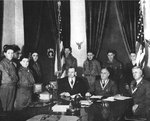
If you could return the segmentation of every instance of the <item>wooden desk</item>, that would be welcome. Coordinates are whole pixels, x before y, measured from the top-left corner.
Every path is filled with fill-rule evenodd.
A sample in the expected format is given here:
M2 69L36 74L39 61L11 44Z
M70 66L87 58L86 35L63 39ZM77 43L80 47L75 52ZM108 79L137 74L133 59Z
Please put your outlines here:
M122 100L111 102L106 102L94 103L87 109L86 110L88 114L88 121L122 121L122 118L125 114L128 109L131 102L131 100Z
M87 121L87 116L89 121L104 121L108 119L108 121L116 121L123 116L129 105L130 101L131 100L125 100L123 101L107 102L106 104L100 103L93 103L90 107L86 108L81 108L80 115L81 113L80 118L82 118L82 121ZM37 107L36 106L30 107L28 107L20 111L15 111L12 113L7 113L7 118L5 117L0 118L3 121L25 121L37 115L46 114L50 115L54 114L51 109L51 106L52 108L53 104L48 104L50 105L45 105Z
M0 117L0 121L26 121L26 120L31 118L32 117L36 115L45 114L50 114L52 113L50 109L51 106L52 108L52 104L49 104L49 105L33 107L28 107L24 109L19 111L9 112L2 112L0 115L3 115L1 116Z

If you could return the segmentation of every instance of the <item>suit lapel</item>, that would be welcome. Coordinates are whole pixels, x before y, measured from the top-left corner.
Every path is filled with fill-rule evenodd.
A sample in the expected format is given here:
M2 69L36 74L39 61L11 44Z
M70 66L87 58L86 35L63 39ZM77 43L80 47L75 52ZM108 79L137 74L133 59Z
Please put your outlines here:
M72 89L69 82L69 79L67 77L67 87L69 87L69 89Z
M78 78L75 78L75 82L73 88L76 88L79 82L77 79Z
M139 90L143 83L143 80L141 80L141 82L137 85L136 86L134 90L132 90L133 95L134 94Z

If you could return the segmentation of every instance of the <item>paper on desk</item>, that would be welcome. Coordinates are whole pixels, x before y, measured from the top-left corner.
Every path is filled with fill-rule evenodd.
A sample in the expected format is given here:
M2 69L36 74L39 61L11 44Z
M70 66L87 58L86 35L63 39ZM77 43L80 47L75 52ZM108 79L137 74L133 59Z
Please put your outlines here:
M89 98L93 99L91 98L96 99L100 99L104 96L98 95L94 95Z
M53 112L66 112L67 110L68 108L69 110L69 105L59 105L57 104L53 106L52 109Z
M118 95L113 97L117 100L122 100L131 99L133 97L128 97L120 95Z
M42 115L38 115L31 118L25 121L40 121L44 114L40 114Z
M103 101L107 101L114 102L115 100L114 96L110 96L112 97L109 97L105 99L103 99Z
M89 100L81 100L80 102L82 107L86 106L90 106L93 102Z
M79 117L75 116L60 116L62 117L58 120L61 121L78 121L79 119Z

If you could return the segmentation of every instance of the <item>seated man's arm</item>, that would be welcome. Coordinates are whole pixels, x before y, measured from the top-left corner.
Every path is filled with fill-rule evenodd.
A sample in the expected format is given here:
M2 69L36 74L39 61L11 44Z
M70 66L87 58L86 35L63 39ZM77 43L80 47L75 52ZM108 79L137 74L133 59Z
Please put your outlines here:
M149 82L146 86L146 98L144 104L145 102L145 105L150 107L150 84Z
M116 95L118 92L118 90L116 85L113 81L112 84L112 86L111 91L112 95Z
M87 79L84 77L81 78L82 83L81 88L81 92L80 92L82 96L86 96L85 95L89 90L89 85Z
M146 112L145 113L149 110L150 110L150 83L146 83L145 86L145 98L143 99L144 100L139 103L140 104L135 104L132 109L134 111L132 112L137 112L138 109L143 109L143 107Z
M59 96L63 91L63 86L61 81L63 80L59 79L57 81L58 88L57 93Z
M64 80L60 79L57 80L58 88L57 92L58 96L70 96L70 93L66 91L66 89L64 85Z

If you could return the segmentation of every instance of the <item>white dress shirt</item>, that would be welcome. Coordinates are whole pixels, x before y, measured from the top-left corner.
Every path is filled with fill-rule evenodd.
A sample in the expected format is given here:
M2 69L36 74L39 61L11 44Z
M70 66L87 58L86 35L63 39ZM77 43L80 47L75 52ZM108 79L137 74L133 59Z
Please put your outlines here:
M73 87L75 83L75 77L71 78L68 78L69 82L71 88L73 88ZM72 80L73 82L71 85Z

